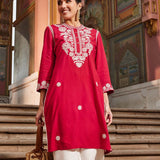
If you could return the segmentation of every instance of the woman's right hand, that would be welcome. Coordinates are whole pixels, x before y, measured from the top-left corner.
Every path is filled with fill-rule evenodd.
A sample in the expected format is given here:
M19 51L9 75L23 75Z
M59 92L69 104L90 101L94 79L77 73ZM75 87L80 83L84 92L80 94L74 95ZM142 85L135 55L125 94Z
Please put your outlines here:
M44 106L43 105L39 105L39 109L38 110L35 118L36 122L37 127L38 126L39 120L43 118L41 117L44 117ZM44 123L43 124L44 126Z

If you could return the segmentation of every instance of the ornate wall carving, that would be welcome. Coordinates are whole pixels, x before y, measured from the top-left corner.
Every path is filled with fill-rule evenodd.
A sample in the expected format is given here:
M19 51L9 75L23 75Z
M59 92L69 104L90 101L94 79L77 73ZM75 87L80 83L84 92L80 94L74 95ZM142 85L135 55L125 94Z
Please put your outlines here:
M12 4L12 0L4 0L0 2L0 44L8 44L10 40L11 32L10 28L11 22L11 12Z
M128 24L133 22L138 19L141 18L141 10L142 12L141 5L141 0L112 0L112 27L113 31L119 29Z
M143 0L142 6L143 10L142 22L144 22L144 23L148 34L151 38L154 34L155 36L158 31L158 16L159 18L158 11L158 4L157 0Z
M11 54L10 56L11 50L11 34L12 16L12 0L1 0L0 3L0 95L4 95L2 96L8 95L8 85L10 82L10 75L11 77L10 70L10 66Z
M143 41L143 34L142 25L139 25L121 33L110 39L110 54L111 52L110 61L111 77L114 88L120 88L140 83L145 81L145 64L144 60L145 60L144 56Z
M35 0L17 0L17 18L21 16L26 12L27 12L27 10L33 6L35 2Z

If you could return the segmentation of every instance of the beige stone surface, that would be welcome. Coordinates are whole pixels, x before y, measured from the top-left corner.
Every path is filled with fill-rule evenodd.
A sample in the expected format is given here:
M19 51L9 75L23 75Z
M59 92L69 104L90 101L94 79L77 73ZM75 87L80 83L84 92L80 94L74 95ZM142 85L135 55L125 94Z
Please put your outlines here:
M39 96L40 96L38 92L36 92L37 83L38 73L36 72L34 73L20 81L13 84L9 86L10 98L10 103L15 104L29 104L33 105L34 103L34 105L39 104Z
M160 160L160 156L122 156L120 157L106 157L105 160Z
M106 156L120 156L118 157L123 156L131 156L129 157L134 156L141 156L139 155L146 156L154 156L152 155L158 156L156 155L160 156L160 151L158 148L157 150L153 149L149 150L145 149L140 149L142 148L139 149L137 145L137 149L132 149L128 150L130 149L126 150L114 150Z
M14 124L6 123L0 123L0 131L1 133L5 132L10 133L36 133L37 128L35 124L27 124L13 123ZM46 130L45 126L43 130L45 131Z
M115 90L115 93L110 96L110 99L111 107L122 108L145 108L143 109L148 108L160 109L160 79L156 80L139 84L123 88Z

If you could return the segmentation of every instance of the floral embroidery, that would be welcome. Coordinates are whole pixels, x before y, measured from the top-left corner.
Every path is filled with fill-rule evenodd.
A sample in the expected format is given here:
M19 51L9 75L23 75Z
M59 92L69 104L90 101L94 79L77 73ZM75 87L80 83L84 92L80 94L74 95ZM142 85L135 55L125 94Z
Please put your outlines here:
M90 38L91 36L91 29L83 26L80 28L78 28L76 29L77 33L77 37L76 35L73 28L67 27L64 25L57 25L61 34L59 35L63 36L65 42L62 45L62 47L66 54L72 57L73 62L75 63L78 68L82 67L86 59L91 53L91 52L93 49L93 44L92 46Z
M111 90L113 90L113 88L111 84L107 83L104 87L103 85L103 92L107 92Z
M44 89L48 89L49 85L50 84L45 81L40 82L42 83L38 83L37 88L37 90Z

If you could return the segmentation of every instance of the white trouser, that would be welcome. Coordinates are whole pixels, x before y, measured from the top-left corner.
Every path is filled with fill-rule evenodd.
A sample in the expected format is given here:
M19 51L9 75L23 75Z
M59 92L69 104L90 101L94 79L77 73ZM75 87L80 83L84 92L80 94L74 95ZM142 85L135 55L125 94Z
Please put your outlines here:
M104 150L102 149L83 149L79 148L81 149L64 150L58 150L53 152L53 154L54 160L104 160Z

